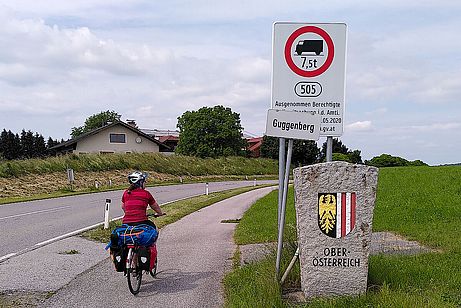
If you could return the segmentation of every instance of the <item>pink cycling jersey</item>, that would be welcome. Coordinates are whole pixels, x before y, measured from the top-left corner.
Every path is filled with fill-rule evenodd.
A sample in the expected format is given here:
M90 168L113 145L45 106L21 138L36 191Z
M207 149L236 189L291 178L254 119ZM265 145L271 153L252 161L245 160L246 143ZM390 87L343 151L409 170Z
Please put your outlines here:
M123 193L122 200L124 207L125 214L122 220L122 223L128 223L139 222L148 220L146 212L147 206L156 204L155 200L150 192L141 188L136 188L130 192L127 190Z

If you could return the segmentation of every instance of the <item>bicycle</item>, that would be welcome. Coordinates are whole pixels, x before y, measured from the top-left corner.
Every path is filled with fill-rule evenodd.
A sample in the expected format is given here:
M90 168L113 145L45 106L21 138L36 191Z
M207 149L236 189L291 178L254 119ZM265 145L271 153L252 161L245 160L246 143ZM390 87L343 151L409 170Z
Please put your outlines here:
M134 295L138 294L140 289L142 277L145 270L142 269L138 263L142 257L139 257L139 248L143 247L145 246L131 245L127 245L128 251L126 262L126 273L128 285L130 292ZM148 271L151 276L155 278L157 271L157 266L158 258L156 257L155 263L152 269Z
M128 285L130 292L134 295L138 294L140 289L143 273L143 271L149 272L149 274L155 279L157 272L158 258L157 256L155 260L154 267L148 271L142 268L138 262L147 263L147 257L140 256L140 250L150 246L142 246L135 244L129 244L125 246L128 250L126 259L125 272L127 279ZM163 216L156 214L150 214L147 216L152 216L156 217ZM155 241L154 243L152 246L156 245ZM150 251L147 252L150 253Z

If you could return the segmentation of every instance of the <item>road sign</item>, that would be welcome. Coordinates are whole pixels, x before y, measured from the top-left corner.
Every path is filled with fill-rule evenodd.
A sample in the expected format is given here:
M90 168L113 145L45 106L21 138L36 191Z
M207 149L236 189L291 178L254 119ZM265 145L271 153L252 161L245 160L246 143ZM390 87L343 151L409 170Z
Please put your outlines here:
M270 109L268 112L266 126L266 135L271 136L291 139L314 140L319 140L319 135L320 117L309 112L286 111Z
M276 22L273 28L273 64L271 109L284 110L308 111L320 115L320 136L342 136L344 120L345 86L346 25L342 23L309 24L291 23L282 23Z

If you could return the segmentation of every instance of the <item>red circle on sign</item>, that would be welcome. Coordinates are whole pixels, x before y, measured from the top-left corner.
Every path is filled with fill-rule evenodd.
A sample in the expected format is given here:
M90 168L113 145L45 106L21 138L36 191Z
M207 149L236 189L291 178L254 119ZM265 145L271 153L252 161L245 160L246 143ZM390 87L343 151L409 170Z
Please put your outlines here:
M334 45L332 40L328 33L322 29L314 26L305 26L298 29L291 34L288 39L285 46L285 59L288 65L292 71L299 75L303 77L314 77L318 76L323 73L328 69L332 62L334 57ZM294 62L291 56L291 49L292 45L296 38L303 34L309 32L315 33L321 36L325 41L327 45L328 49L328 55L326 60L322 66L315 70L311 71L306 71L299 68Z

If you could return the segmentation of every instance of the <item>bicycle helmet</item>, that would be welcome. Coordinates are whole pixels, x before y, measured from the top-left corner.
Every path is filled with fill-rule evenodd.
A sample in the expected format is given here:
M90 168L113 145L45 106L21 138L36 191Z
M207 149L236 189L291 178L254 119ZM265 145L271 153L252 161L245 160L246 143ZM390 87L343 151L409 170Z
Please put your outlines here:
M128 179L129 183L134 185L140 188L147 178L148 174L139 171L135 171L128 175Z

